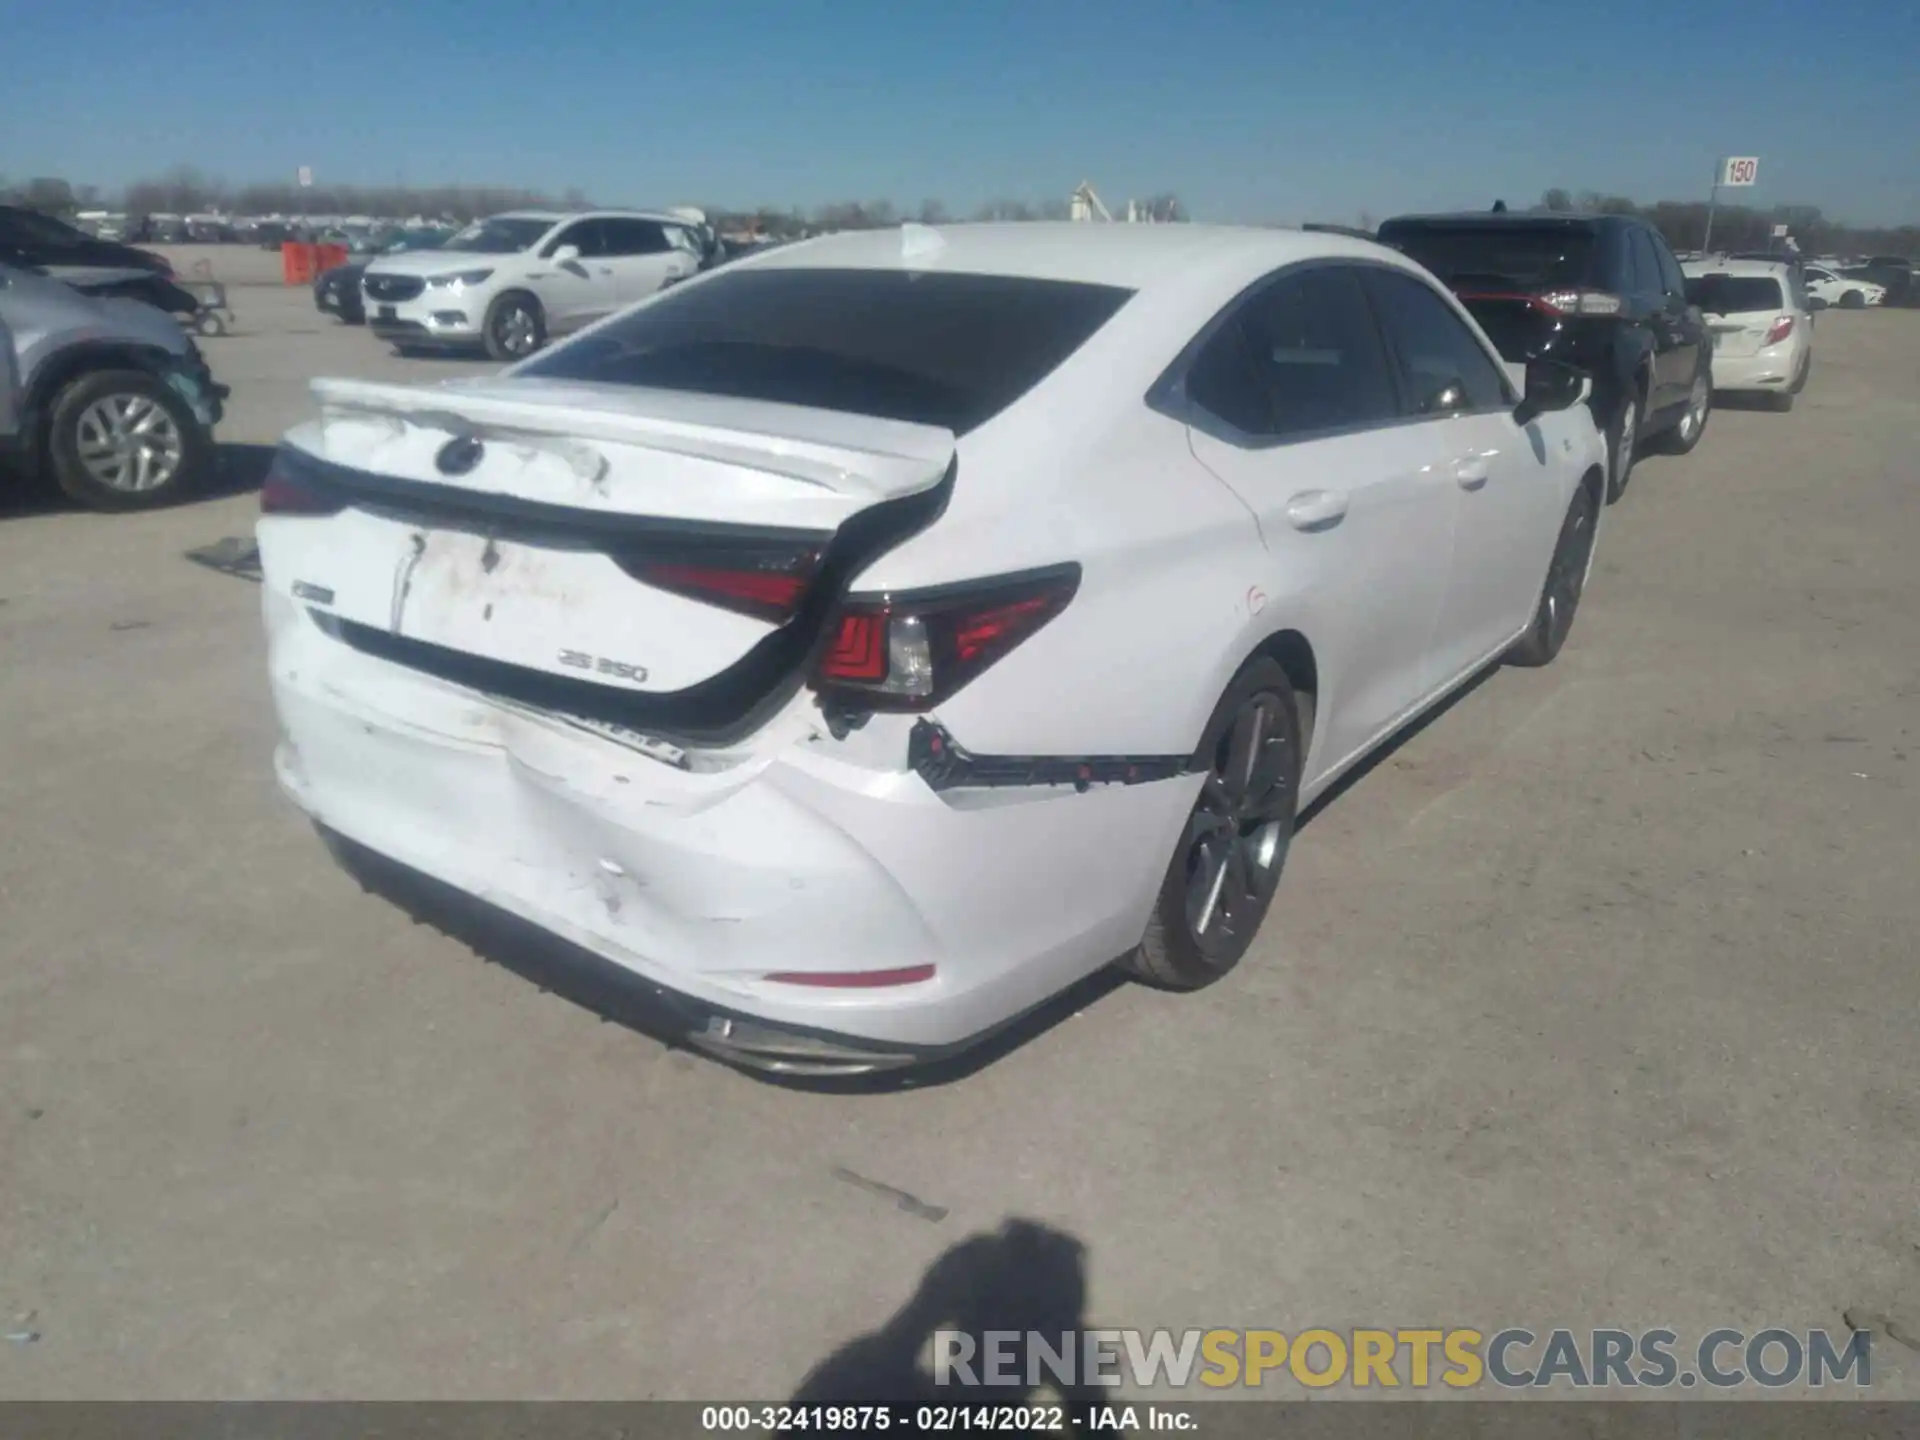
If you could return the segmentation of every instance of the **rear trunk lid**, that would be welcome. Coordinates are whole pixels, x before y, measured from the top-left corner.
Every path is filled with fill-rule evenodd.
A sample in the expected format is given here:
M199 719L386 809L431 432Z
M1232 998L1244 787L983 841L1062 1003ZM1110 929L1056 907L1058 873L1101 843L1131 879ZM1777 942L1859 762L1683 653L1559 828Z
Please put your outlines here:
M265 581L308 607L322 626L356 649L506 698L602 721L690 734L733 730L801 668L833 601L860 567L936 513L954 462L955 436L935 427L725 397L532 379L495 379L428 387L324 379L314 384L320 418L291 432L263 496L260 544Z
M1780 315L1776 309L1759 312L1708 316L1708 328L1713 337L1714 354L1730 358L1745 358L1754 356L1764 347L1765 338Z

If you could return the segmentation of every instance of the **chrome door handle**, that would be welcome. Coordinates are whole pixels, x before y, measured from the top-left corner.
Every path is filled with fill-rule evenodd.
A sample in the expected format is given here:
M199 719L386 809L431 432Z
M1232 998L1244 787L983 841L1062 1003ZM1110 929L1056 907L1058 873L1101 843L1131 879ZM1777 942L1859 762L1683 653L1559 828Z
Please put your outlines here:
M1286 504L1286 514L1288 521L1294 528L1309 532L1330 528L1345 517L1349 503L1344 493L1321 490L1311 490L1294 494Z
M1474 457L1456 462L1454 473L1457 483L1464 489L1471 491L1479 490L1487 484L1490 474L1490 464L1484 457Z

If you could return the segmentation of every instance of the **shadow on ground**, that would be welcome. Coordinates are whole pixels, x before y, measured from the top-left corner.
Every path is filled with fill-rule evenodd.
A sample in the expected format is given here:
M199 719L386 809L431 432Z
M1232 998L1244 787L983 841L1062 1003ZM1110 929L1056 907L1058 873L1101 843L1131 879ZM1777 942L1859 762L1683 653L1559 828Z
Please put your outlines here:
M1087 1328L1084 1312L1087 1290L1084 1246L1072 1236L1031 1220L1013 1219L992 1232L976 1234L948 1249L928 1270L908 1302L877 1329L842 1346L810 1371L791 1399L796 1406L891 1404L895 1415L922 1405L1021 1405L1041 1401L1064 1406L1069 1415L1112 1399L1097 1387L1062 1384L1047 1376L1047 1391L1027 1381L1024 1356L1012 1368L1021 1373L1015 1383L992 1385L980 1354L969 1357L976 1385L937 1384L932 1364L936 1332L955 1330L976 1343L989 1330L1043 1336L1050 1347L1076 1343ZM1071 1374L1080 1379L1077 1354Z
M167 508L180 508L254 492L260 488L272 459L275 447L255 444L220 442L217 446L216 463L210 475ZM29 474L14 468L0 472L0 518L13 518L69 512L85 512L85 508L67 497L46 472ZM108 521L123 521L134 511L102 517Z

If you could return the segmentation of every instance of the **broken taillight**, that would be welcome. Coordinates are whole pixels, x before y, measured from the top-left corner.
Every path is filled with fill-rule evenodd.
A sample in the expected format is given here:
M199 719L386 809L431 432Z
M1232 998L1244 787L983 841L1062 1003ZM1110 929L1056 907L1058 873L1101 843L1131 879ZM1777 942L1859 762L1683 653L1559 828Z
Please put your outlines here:
M1063 610L1077 591L1081 567L1073 564L898 596L847 599L830 621L828 639L812 681L815 689L867 710L919 711L943 701L1034 634Z

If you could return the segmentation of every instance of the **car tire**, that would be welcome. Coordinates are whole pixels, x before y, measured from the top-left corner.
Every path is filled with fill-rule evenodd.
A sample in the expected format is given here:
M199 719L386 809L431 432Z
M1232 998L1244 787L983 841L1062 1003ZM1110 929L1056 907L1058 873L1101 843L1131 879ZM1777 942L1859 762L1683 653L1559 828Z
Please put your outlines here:
M1712 402L1712 378L1709 366L1703 363L1696 370L1686 405L1678 421L1661 438L1660 447L1664 453L1675 456L1688 454L1699 444L1711 414Z
M1613 504L1621 498L1630 480L1644 420L1643 386L1637 376L1633 386L1615 407L1613 414L1603 428L1607 444L1608 470L1606 481L1606 503Z
M150 508L174 502L210 470L214 457L213 439L186 402L167 382L143 370L94 371L69 383L54 399L48 420L47 453L54 480L68 497L98 511L124 511Z
M1853 310L1861 309L1866 307L1865 293L1857 289L1850 289L1843 293L1838 303L1839 308Z
M494 360L509 363L525 359L538 351L545 342L546 334L543 310L537 298L524 291L509 291L495 298L486 311L483 331L487 353Z
M1245 953L1270 908L1293 834L1306 740L1311 728L1310 697L1297 695L1283 668L1270 657L1258 657L1241 669L1216 706L1193 761L1208 777L1184 826L1138 946L1119 963L1130 976L1158 988L1185 992L1201 988L1229 973Z
M1569 635L1590 568L1602 506L1594 486L1583 481L1568 506L1530 627L1505 655L1506 664L1533 669L1552 663Z

